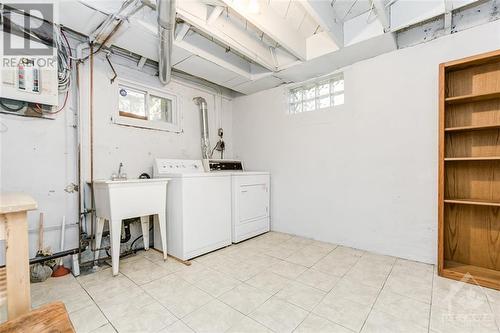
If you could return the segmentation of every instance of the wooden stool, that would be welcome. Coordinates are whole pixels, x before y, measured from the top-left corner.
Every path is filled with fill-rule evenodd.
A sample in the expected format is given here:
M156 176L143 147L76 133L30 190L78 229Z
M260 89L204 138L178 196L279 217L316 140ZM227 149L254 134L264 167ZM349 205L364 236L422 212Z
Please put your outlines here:
M39 333L70 333L75 332L63 302L54 302L41 307L17 318L6 322L0 325L0 333L30 333L34 332Z
M7 308L8 320L13 319L31 311L30 286L29 257L27 211L37 209L37 204L30 196L20 193L2 193L0 196L0 240L6 240L6 267L0 271L0 304L7 302Z

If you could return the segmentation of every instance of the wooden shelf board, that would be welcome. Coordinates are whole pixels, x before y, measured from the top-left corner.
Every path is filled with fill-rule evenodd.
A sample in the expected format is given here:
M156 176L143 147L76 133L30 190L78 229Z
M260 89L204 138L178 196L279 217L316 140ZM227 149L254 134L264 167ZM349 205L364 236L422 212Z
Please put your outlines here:
M481 267L467 264L458 263L453 261L445 260L444 267L442 272L442 276L453 279L458 280L472 284L478 284L482 286L495 289L500 290L500 271L498 271ZM467 274L470 274L471 278L467 278Z
M500 156L484 156L482 157L448 157L443 160L447 161L491 161L500 160Z
M469 199L445 199L444 202L450 204L457 204L470 205L487 206L500 207L500 202L493 202L485 200Z
M453 71L460 70L471 67L497 61L500 61L500 50L492 51L472 56L456 60L446 62L442 64L446 69L448 71Z
M453 132L472 131L484 130L493 129L500 129L500 124L497 124L493 125L475 125L469 126L453 127L445 128L446 133L447 132Z
M490 92L492 93L475 94L460 96L449 97L445 98L446 105L447 104L453 104L466 103L480 101L498 98L500 98L500 92Z

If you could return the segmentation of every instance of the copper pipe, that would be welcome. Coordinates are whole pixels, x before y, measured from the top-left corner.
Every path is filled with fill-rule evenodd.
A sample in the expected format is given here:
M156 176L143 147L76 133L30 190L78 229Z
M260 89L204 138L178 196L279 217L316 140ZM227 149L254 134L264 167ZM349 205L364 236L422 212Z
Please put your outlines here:
M76 103L77 110L78 114L77 121L78 131L77 162L78 186L78 216L79 226L78 249L78 263L82 262L81 261L81 252L82 237L83 231L82 222L86 222L83 217L82 196L83 187L81 165L82 158L81 145L81 118L80 113L81 109L79 92L80 94L80 62L75 62L76 82L76 92L75 97L78 99Z
M93 88L94 80L93 74L94 64L94 55L93 48L94 46L92 42L90 45L90 62L89 66L90 76L89 100L90 134L90 175L91 197L91 204L92 208L91 213L91 250L94 251L96 250L95 244L94 229L94 224L95 206L93 185L94 177L94 130L93 126L94 120L94 111L93 100L94 86Z

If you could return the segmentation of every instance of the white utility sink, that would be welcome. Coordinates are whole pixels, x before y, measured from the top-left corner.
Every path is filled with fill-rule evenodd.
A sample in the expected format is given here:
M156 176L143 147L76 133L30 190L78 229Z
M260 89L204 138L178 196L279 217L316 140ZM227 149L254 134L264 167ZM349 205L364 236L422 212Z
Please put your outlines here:
M122 220L140 216L145 249L149 248L149 216L154 215L160 233L164 260L167 260L166 227L166 207L167 185L169 179L161 179L140 179L118 180L95 180L93 186L97 221L96 240L96 248L100 248L101 244L103 227L106 220L109 222L113 275L117 275L119 270L119 261L121 229ZM95 259L98 259L99 251L95 251Z

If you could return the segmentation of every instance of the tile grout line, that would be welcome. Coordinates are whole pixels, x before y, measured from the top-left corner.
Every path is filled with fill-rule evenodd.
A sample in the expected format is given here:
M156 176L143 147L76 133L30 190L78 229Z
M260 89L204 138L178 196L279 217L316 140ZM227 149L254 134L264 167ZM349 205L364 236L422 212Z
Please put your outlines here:
M323 301L326 297L335 287L354 267L361 259L366 253L366 251L363 251L363 255L361 255L357 261L341 276L335 285L330 291L325 294L321 301L316 304L310 312L310 314L312 313L317 316L335 324L352 331L354 331L347 327L346 327L341 324L334 322L317 314L313 312ZM330 251L330 253L332 252L340 246L337 245L334 250ZM331 276L333 276L332 275L324 273L325 274ZM339 276L334 276L337 277Z
M115 332L119 332L118 331L109 318L105 315L103 311L92 296L90 294L86 288L75 278L75 279L83 290L85 291L92 301L95 306L96 306L107 321L108 325L109 323L113 328ZM100 328L106 325L106 324L99 327L97 328ZM91 333L92 333L92 331L90 332ZM96 330L92 330L94 331Z
M428 326L427 329L428 333L430 333L431 327L432 308L433 302L434 288L435 276L436 270L436 266L433 267L433 272L431 286L431 294L429 312Z
M258 253L262 255L271 257L280 261L300 266L307 269L294 279L288 279L292 282L295 282L305 286L307 285L300 283L297 278L313 266L309 267L287 261L286 259L290 258L290 257L306 247L311 244L309 244L301 247L287 257L282 259L271 256L264 253ZM246 316L250 319L255 321L262 325L268 329L274 332L274 331L262 323L253 319L250 315L255 312L258 308L262 306L284 289L286 289L289 285L287 286L271 294L272 295L268 298L260 305L254 309ZM307 312L307 314L304 319L293 328L292 332L296 330L309 316L313 312L303 308L284 299L278 298L288 304L289 304L297 307ZM322 259L335 250L339 246L337 245L333 249L329 251L322 257L318 259L315 263L319 262ZM261 272L257 273L255 276L261 273L269 270L273 265L270 265ZM328 293L326 293L323 297L318 304L319 304ZM279 274L271 272L281 277L284 277ZM250 285L252 287L258 290L262 290L260 289ZM280 245L288 241L288 240L281 242ZM323 291L313 287L311 288L321 291ZM228 305L235 310L239 312L238 310L233 308L232 306ZM244 280L243 283L247 283Z
M260 291L263 291L245 282L249 280L253 277L269 269L273 265L266 266L264 270L256 274L248 279L244 281L234 279L241 282L236 286L216 297L209 294L213 299L195 310L186 315L182 318L180 320L191 329L196 332L196 331L183 320L185 318L207 304L215 300L216 300L226 305L235 311L236 311L251 320L256 322L266 328L273 332L276 332L271 329L262 323L250 317L250 314L254 313L258 308L267 302L281 290L278 291L273 294L269 293L271 296L268 298L261 304L254 309L247 315L230 305L226 303L219 299L219 297L235 289L239 285L244 283ZM201 262L197 261L197 263L205 267L205 268L221 274L227 275L228 274L212 269L205 264ZM277 258L269 256L277 260L284 261L284 259ZM191 284L195 287L199 289L204 292L206 292L193 284ZM257 254L268 256L263 253L259 252ZM229 326L228 330L232 328L234 325L230 327ZM222 254L220 256L226 256L228 255ZM188 283L191 282L184 280ZM285 240L281 243L286 242Z
M382 286L377 294L377 296L374 301L370 308L370 310L367 315L359 332L362 332L363 328L364 328L369 317L372 312L375 305L381 293L384 288L387 281L392 273L393 270L395 265L396 265L397 259L393 262L393 263L389 272L389 273L383 283Z
M180 318L179 318L175 315L158 300L154 297L145 291L140 284L137 283L133 280L127 275L119 272L119 274L123 276L131 282L143 292L148 295L161 306L164 308L178 320L180 320ZM97 303L88 292L83 285L80 284L82 287L87 293L94 303L116 332L118 332L118 330L113 324L109 318L105 315L103 311ZM150 259L141 254L134 254L138 256L139 256L148 261L159 266L161 266L154 262ZM145 284L158 280L174 273L175 272L171 272L164 276L146 283ZM111 269L111 267L107 268L105 269ZM166 326L161 329L168 327L169 326Z
M497 331L500 332L500 323L496 315L495 317L495 313L491 304L490 299L487 293L483 290L484 293L490 310L492 315L494 316L493 320L496 326ZM480 285L481 289L483 289Z

